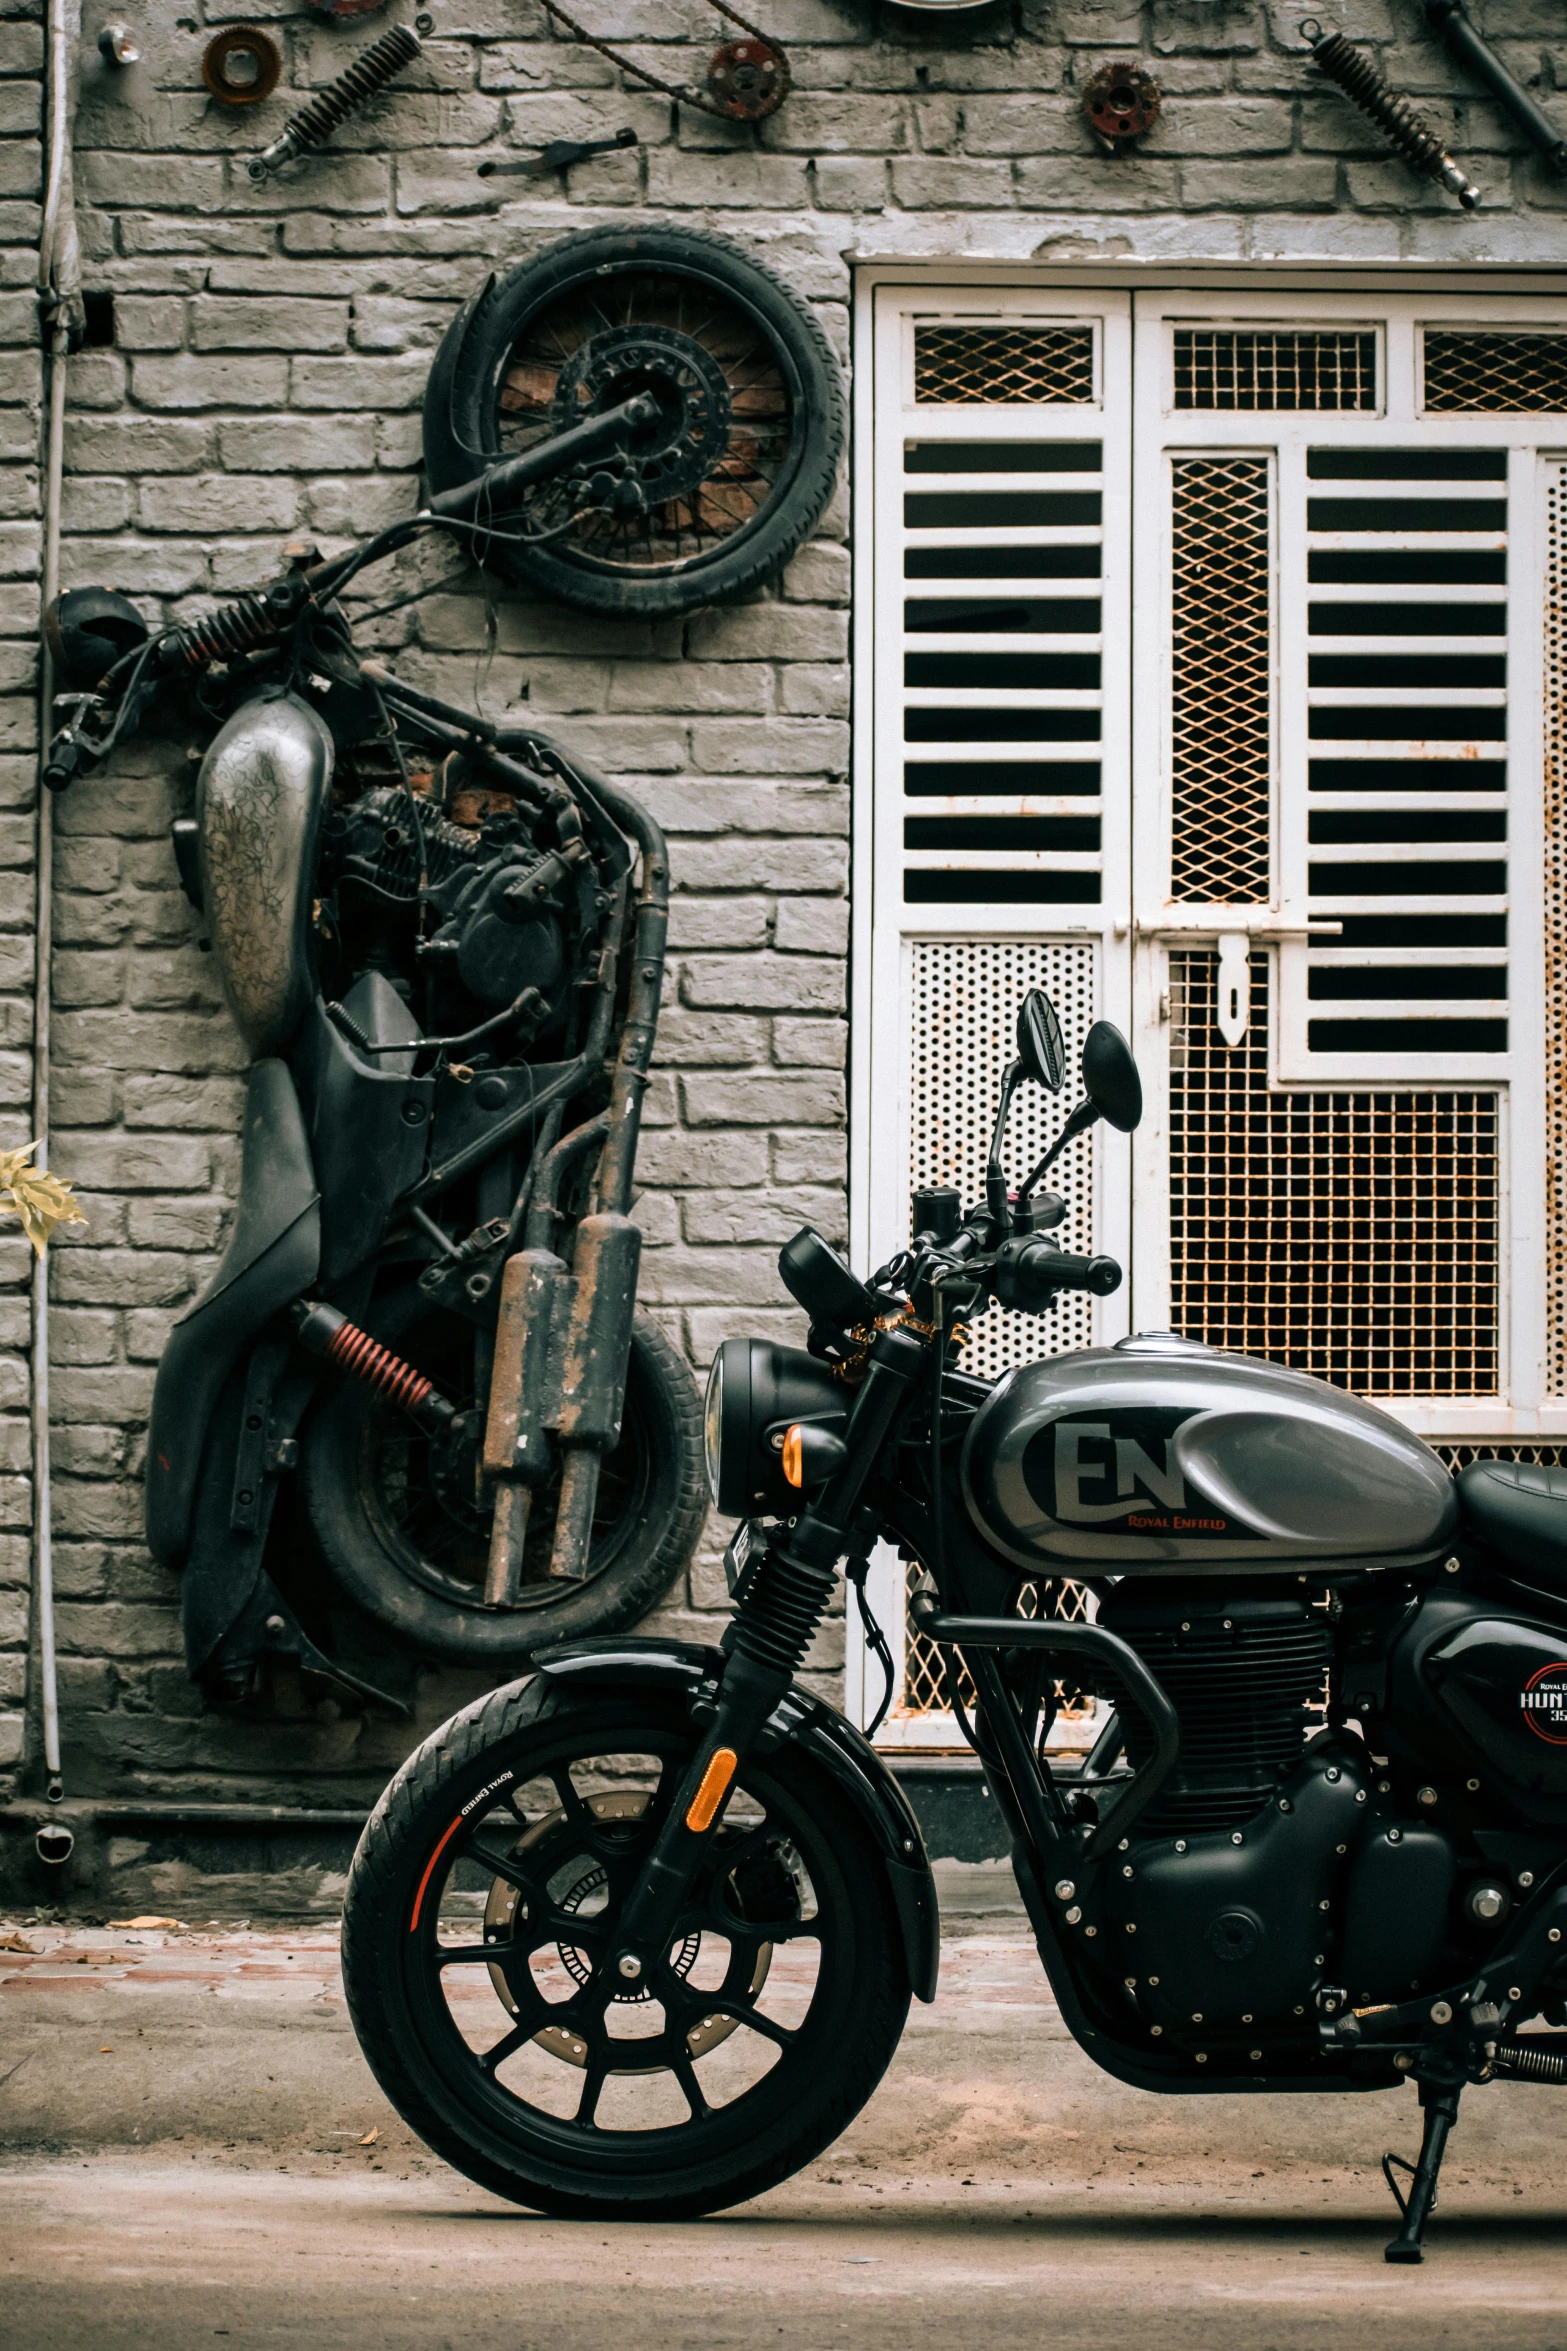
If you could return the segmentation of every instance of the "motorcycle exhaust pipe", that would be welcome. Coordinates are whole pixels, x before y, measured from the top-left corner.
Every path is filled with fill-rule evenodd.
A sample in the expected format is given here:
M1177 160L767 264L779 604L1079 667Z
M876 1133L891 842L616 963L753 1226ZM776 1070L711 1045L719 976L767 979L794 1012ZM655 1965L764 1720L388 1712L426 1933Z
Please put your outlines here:
M577 1228L572 1270L548 1249L526 1248L508 1260L503 1277L483 1466L495 1483L496 1509L485 1588L487 1606L513 1604L523 1577L523 1556L534 1491L548 1476L558 1448L563 1458L560 1499L548 1573L552 1579L579 1580L585 1573L602 1457L619 1441L641 1242L640 1230L623 1216L603 1212L583 1217Z

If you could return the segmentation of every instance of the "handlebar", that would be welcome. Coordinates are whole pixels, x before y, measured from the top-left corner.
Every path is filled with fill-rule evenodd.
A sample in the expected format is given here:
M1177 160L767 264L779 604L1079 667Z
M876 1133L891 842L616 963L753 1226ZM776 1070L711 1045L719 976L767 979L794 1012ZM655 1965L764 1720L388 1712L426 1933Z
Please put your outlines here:
M1028 1312L1041 1312L1059 1290L1085 1290L1097 1296L1107 1296L1119 1289L1123 1277L1121 1265L1108 1255L1085 1256L1056 1250L1046 1241L1021 1237L1005 1243L997 1255L991 1278L992 1291L1000 1304Z

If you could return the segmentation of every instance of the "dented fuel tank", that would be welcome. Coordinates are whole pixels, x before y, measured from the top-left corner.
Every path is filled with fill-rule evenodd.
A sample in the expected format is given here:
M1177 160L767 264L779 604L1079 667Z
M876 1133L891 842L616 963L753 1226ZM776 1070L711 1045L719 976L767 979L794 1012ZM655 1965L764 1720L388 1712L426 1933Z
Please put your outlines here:
M990 1545L1021 1568L1139 1573L1299 1571L1303 1561L1329 1561L1388 1569L1425 1564L1449 1546L1459 1517L1451 1477L1439 1457L1389 1416L1323 1381L1262 1360L1217 1350L1170 1334L1142 1334L1110 1348L1082 1351L1016 1368L1004 1377L973 1420L964 1449L961 1472L967 1508Z
M321 815L333 765L333 740L317 713L291 693L271 693L245 703L214 737L202 763L195 797L201 898L223 991L251 1057L281 1054L291 1040L314 994L307 949Z

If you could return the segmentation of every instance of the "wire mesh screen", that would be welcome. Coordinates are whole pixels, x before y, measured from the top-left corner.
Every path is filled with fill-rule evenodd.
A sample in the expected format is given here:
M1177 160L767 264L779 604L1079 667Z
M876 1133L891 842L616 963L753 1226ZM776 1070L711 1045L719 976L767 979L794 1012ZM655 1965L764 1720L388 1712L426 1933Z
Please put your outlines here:
M1424 332L1424 406L1428 412L1567 412L1567 335L1453 332L1431 328Z
M915 324L915 399L918 404L1082 404L1094 402L1094 329L1088 325L1049 328L1001 322Z
M1547 1394L1567 1395L1567 467L1556 465L1547 469L1547 553L1544 643L1543 866L1544 999L1545 1037Z
M907 1636L903 1683L893 1711L903 1717L952 1712L951 1696L941 1651L935 1643L911 1629ZM1065 1578L1024 1582L1016 1599L1015 1614L1028 1618L1047 1617L1072 1621L1085 1619L1089 1613L1089 1595L1083 1586ZM1095 1707L1092 1699L1067 1694L1059 1682L1054 1686L1062 1721L1089 1719ZM966 1711L972 1707L975 1697L974 1685L966 1669L959 1664L958 1699ZM912 1563L907 1570L910 1592L919 1580L922 1571Z
M1478 1460L1495 1460L1541 1466L1560 1467L1567 1466L1567 1443L1496 1440L1470 1443L1434 1442L1432 1448L1454 1473Z
M1060 1014L1069 1071L1075 1075L1083 1041L1094 1016L1094 951L1091 946L1032 940L911 941L910 948L911 1041L909 1099L909 1187L955 1184L967 1205L982 1196L984 1169L1002 1067L1014 1056L1017 1007L1028 987L1044 987ZM1091 1301L1081 1293L1068 1293L1044 1319L991 1308L975 1320L962 1366L980 1377L994 1377L1013 1364L1091 1344ZM1058 1097L1032 1083L1019 1088L1008 1124L1007 1166L1016 1183L1057 1136L1076 1097L1070 1083ZM1048 1180L1067 1202L1067 1216L1051 1237L1064 1250L1092 1252L1093 1138L1091 1131L1070 1144Z
M1368 1395L1490 1395L1498 1389L1500 1164L1497 1096L1480 1092L1274 1092L1268 1088L1268 956L1251 957L1251 1027L1241 1047L1227 1048L1214 1027L1217 959L1209 952L1171 955L1170 1183L1172 1322L1177 1331L1218 1346L1270 1358Z
M1176 410L1257 412L1373 411L1377 404L1377 338L1374 331L1176 328L1174 336L1174 406Z
M1179 901L1243 903L1268 900L1270 870L1271 620L1270 464L1265 456L1177 458L1172 465L1172 897Z

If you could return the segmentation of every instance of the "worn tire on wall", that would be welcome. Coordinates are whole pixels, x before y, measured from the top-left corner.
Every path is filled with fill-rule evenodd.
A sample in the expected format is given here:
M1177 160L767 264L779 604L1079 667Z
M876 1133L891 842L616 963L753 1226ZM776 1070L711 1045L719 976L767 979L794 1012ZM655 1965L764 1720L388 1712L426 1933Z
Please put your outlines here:
M815 315L773 273L729 239L668 225L623 229L617 225L568 236L484 287L453 321L435 358L424 401L424 455L432 491L454 488L499 460L641 390L655 389L676 443L648 476L650 504L644 530L633 516L611 529L596 521L535 546L493 535L476 543L483 562L506 579L584 611L659 617L741 598L777 571L814 529L834 492L844 443L844 407L838 367ZM539 504L495 518L507 530L551 528L566 508Z
M468 1506L469 1485L448 1473L436 1446L395 1408L359 1381L342 1375L311 1415L302 1443L301 1481L312 1530L339 1583L362 1609L422 1654L514 1672L552 1642L622 1632L656 1606L689 1560L706 1511L700 1399L688 1367L656 1323L639 1311L635 1316L621 1442L605 1461L586 1580L525 1583L515 1608L480 1606L489 1512ZM415 1287L396 1293L365 1318L376 1336L428 1372L454 1402L467 1404L463 1369L473 1327L425 1301ZM553 1530L559 1479L539 1491L530 1522L528 1556L542 1564Z

